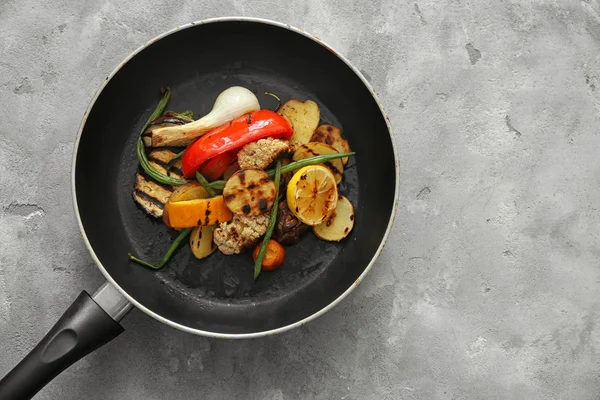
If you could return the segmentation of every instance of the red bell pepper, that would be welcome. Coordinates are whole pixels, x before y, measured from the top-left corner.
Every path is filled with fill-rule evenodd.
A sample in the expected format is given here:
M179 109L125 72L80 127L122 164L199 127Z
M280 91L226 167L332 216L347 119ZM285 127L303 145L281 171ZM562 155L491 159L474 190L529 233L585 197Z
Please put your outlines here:
M188 146L182 157L182 170L186 178L192 178L197 170L207 161L224 153L239 149L249 143L266 137L279 138L288 138L293 134L293 130L285 118L270 110L263 109L237 118L211 131Z
M239 151L239 149L227 152L212 158L206 162L201 166L199 170L202 175L209 181L217 180L222 176L228 167L234 163L237 159L237 154Z

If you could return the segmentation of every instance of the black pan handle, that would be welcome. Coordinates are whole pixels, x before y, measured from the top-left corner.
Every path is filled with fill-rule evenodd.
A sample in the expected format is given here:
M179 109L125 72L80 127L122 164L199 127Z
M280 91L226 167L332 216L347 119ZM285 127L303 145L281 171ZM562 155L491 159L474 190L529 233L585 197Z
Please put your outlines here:
M50 331L31 352L0 381L0 400L15 400L30 399L49 382L61 372L84 356L118 336L124 330L118 322L131 308L131 304L111 285L107 282L95 293L93 298L83 290Z

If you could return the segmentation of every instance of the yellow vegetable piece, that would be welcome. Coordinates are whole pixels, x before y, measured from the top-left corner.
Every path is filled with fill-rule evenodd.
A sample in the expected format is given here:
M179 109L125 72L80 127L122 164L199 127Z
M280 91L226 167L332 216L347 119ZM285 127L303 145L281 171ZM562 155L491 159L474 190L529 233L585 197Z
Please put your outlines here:
M189 182L189 183L179 186L173 191L164 207L162 216L164 224L170 227L169 218L169 203L180 201L190 200L197 199L201 199L210 197L208 193L202 186L199 182Z
M287 200L290 211L302 222L311 226L319 225L336 208L338 196L336 181L334 176L330 170L324 166L320 165L310 165L302 168L295 173L288 184L287 189Z
M276 112L290 121L294 132L290 139L290 142L295 145L302 145L308 143L314 131L318 126L320 119L320 111L318 105L314 101L310 100L303 102L294 99L287 102L280 107Z
M297 148L293 156L293 160L296 161L321 155L335 154L339 152L331 145L319 142L312 142ZM336 159L321 164L325 166L334 174L337 185L341 182L344 169L342 159Z
M164 222L170 227L175 228L184 228L200 226L213 225L231 220L233 216L226 204L222 195L205 199L199 199L171 202L168 203L167 221Z
M211 254L215 251L217 247L213 241L213 232L216 226L200 226L195 228L191 233L190 238L190 245L192 252L196 258L201 259L206 257Z
M313 227L313 231L317 237L324 240L331 241L340 241L346 237L354 227L354 208L348 199L343 196L339 196L336 208L321 224Z

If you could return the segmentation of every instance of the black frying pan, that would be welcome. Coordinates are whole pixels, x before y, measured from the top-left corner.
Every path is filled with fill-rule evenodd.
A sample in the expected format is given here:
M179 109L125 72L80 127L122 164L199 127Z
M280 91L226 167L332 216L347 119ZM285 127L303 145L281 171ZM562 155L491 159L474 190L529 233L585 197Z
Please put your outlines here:
M193 23L170 32L150 42L132 55L109 76L85 115L76 146L73 171L73 189L76 211L86 245L108 282L93 297L83 292L51 331L31 353L0 382L0 400L30 398L53 377L84 355L117 336L122 330L118 322L133 305L162 322L191 333L222 338L251 338L281 332L303 324L329 310L350 292L365 275L382 249L393 219L399 179L398 164L388 122L369 84L345 59L318 39L289 26L265 20L230 18ZM203 260L196 260L187 246L182 248L164 269L156 272L128 261L127 254L131 252L149 260L158 260L175 234L147 215L133 202L131 194L134 176L138 165L135 149L137 133L159 99L159 87L169 85L173 93L168 109L179 110L192 109L198 116L209 112L217 95L228 86L241 85L256 92L263 107L273 107L275 102L264 91L275 93L284 101L291 99L312 99L320 105L322 121L342 127L356 155L348 165L340 190L355 205L356 223L351 235L340 243L325 242L308 233L299 244L287 248L285 263L275 272L263 273L255 284L250 255L226 256L218 252Z

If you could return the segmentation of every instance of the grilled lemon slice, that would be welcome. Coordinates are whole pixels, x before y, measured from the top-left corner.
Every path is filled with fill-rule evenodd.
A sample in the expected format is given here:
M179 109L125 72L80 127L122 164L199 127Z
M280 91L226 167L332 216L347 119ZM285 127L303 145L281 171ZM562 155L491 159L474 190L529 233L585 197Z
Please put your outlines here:
M290 211L302 222L308 225L313 226L318 225L323 222L330 213L335 209L337 204L338 194L335 176L327 167L320 165L310 165L302 168L295 173L288 184L287 189L287 200Z

